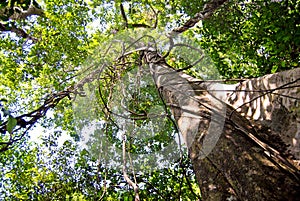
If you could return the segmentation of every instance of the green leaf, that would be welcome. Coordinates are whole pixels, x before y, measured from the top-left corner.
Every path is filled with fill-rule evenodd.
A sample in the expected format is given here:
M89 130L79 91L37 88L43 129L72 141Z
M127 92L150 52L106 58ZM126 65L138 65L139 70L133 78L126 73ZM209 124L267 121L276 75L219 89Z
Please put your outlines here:
M10 116L8 120L8 122L6 126L7 131L10 133L12 133L13 130L17 124L17 120L11 116Z

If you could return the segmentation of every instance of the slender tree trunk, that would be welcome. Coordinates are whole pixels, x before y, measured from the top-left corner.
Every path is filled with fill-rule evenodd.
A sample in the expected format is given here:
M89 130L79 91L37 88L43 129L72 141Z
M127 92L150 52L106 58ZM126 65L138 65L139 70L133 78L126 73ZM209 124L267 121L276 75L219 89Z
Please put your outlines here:
M189 149L189 156L193 162L194 170L202 192L203 200L207 201L230 200L297 200L300 196L300 179L298 159L299 161L299 148L297 124L299 109L297 101L299 97L299 69L280 73L246 81L236 85L213 84L195 79L187 75L174 71L162 63L149 65L158 88L165 100L166 104L170 107L179 128ZM236 90L231 92L231 88Z

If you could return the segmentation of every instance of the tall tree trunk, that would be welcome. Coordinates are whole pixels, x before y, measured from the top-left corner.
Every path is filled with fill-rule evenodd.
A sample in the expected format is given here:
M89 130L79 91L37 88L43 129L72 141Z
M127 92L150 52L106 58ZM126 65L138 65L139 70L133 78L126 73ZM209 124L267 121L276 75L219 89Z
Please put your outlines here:
M193 162L194 170L202 192L203 200L297 200L300 196L300 178L299 163L299 148L297 124L299 109L297 101L299 99L300 69L280 73L246 81L235 85L214 84L195 79L183 73L176 72L163 63L149 65L156 84L166 103L170 107L189 150L189 156Z

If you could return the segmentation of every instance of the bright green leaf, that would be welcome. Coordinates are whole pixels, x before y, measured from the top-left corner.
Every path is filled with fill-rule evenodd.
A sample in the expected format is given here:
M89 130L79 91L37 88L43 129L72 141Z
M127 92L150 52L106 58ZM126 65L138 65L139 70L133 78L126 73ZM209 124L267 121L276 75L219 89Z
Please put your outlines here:
M8 120L8 122L6 126L7 131L10 133L12 133L13 130L17 124L17 120L11 116L10 116Z

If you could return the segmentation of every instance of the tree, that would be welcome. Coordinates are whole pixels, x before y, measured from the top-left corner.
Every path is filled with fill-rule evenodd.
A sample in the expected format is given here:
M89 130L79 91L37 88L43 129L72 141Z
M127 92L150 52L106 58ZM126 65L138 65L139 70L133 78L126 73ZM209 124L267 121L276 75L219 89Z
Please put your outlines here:
M299 2L281 1L262 2L217 0L213 1L177 1L97 1L88 3L84 1L51 1L40 5L35 1L7 1L1 4L1 41L1 94L1 152L5 158L25 152L20 158L26 165L19 165L18 159L9 162L1 161L6 187L10 185L14 187L12 198L45 199L52 197L59 199L87 199L93 195L93 199L116 199L121 196L146 199L147 194L154 193L149 199L201 199L191 180L181 141L185 142L201 192L202 200L296 200L299 195L299 107L299 68L257 78L248 79L298 66L299 60L299 21ZM27 147L28 132L37 122L65 130L77 141L88 127L90 137L86 143L89 149L78 150L77 146L67 141L56 157L51 151L52 159L44 160L45 153L40 154L37 148L28 154L21 147ZM30 180L21 180L15 177L26 171L37 184L29 185ZM174 168L165 168L160 171L150 169L166 162ZM46 144L56 147L56 141L50 140L55 134L44 140ZM231 83L223 84L217 80L226 78ZM283 17L280 21L273 17L272 12ZM57 188L49 189L48 183L57 184ZM122 189L124 185L134 190L128 191ZM115 188L106 183L119 183ZM27 188L19 195L20 186ZM87 27L100 23L99 28ZM46 115L50 110L53 114L53 118ZM34 165L33 161L43 161L38 165ZM142 169L152 172L142 174ZM165 186L157 184L166 180ZM43 159L37 159L36 155L41 155ZM176 138L179 145L172 143ZM69 170L63 170L67 163ZM90 184L87 178L95 181ZM12 195L4 190L5 195Z
M299 162L297 154L299 154L299 145L296 122L297 114L293 113L299 95L295 87L299 81L299 69L295 69L257 79L247 80L236 86L239 91L222 97L218 96L228 104L225 111L222 107L224 103L220 102L212 94L218 95L218 92L209 93L208 91L222 90L222 85L208 84L200 80L188 79L195 92L195 96L185 95L181 97L177 95L178 91L169 87L182 80L166 79L157 85L162 87L166 100L166 104L171 107L179 128L189 146L189 155L193 162L195 172L201 188L203 197L207 200L224 200L228 198L245 200L252 199L259 200L263 198L269 200L278 200L285 199L296 200L299 195ZM157 67L158 77L161 75L166 76L166 71L162 65ZM239 96L249 101L238 102ZM219 137L217 132L223 132ZM244 117L251 117L251 121ZM236 109L241 109L239 114ZM195 129L199 133L193 133ZM234 104L235 108L229 107ZM290 94L285 97L285 93Z

